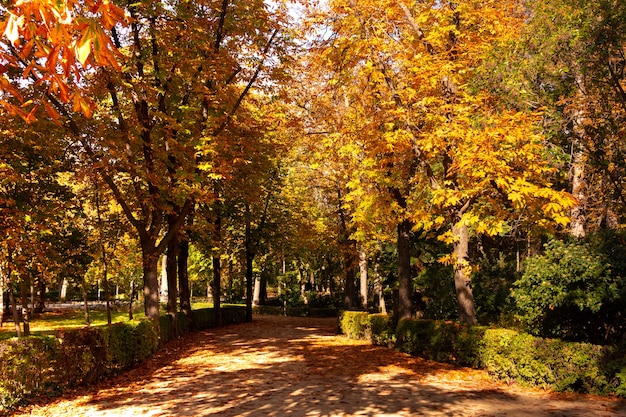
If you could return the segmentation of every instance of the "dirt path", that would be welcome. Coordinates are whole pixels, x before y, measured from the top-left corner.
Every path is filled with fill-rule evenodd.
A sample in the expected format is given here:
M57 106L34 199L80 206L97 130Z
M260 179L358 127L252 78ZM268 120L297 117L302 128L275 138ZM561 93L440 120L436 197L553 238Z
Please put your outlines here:
M613 399L584 396L555 395L492 383L484 372L449 366L414 358L391 350L335 335L336 319L317 319L258 316L254 322L197 333L186 339L169 345L141 368L129 372L99 387L68 394L51 404L35 406L16 415L49 416L244 416L531 416L626 416L626 405Z

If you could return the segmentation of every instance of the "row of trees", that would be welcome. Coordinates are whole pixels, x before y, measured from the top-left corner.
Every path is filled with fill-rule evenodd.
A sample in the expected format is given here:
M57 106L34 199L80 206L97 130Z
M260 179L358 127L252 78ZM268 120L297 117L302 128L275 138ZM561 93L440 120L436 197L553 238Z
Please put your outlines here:
M0 62L3 116L0 210L2 278L11 288L20 282L24 301L37 282L42 286L63 276L83 280L90 262L107 289L109 278L138 270L131 243L140 249L144 304L147 317L159 316L159 258L165 253L169 313L190 312L189 271L211 272L216 309L225 286L233 294L234 272L223 280L221 270L241 265L247 305L252 307L254 281L282 284L281 294L305 295L307 288L342 295L347 308L367 307L373 289L380 305L385 301L385 288L398 290L392 301L398 319L419 311L438 271L449 271L460 321L476 324L476 298L488 305L485 294L493 277L485 277L486 264L514 263L512 283L524 257L535 254L548 237L569 234L579 238L602 227L620 227L624 212L623 157L625 6L606 0L589 5L571 1L375 1L336 0L325 2L199 1L129 2L91 0L23 1L2 7ZM430 307L440 305L446 291L431 291Z

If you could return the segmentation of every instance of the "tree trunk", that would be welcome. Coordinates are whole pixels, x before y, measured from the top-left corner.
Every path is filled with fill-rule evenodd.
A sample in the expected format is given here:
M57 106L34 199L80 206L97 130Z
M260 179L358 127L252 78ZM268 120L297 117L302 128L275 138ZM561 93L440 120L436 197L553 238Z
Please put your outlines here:
M59 286L59 298L61 302L65 302L66 300L67 294L68 282L66 277L64 277L61 281L60 285Z
M158 269L159 253L157 252L153 242L144 242L142 246L143 281L144 281L143 289L144 297L144 311L147 318L152 319L158 322L159 314L159 290Z
M188 320L192 320L191 299L191 293L189 283L188 267L189 251L189 242L186 238L182 238L179 244L178 261L178 277L180 289L180 304L182 312L187 316Z
M167 247L166 266L167 286L168 290L167 297L167 313L171 319L171 338L177 338L178 334L177 305L178 299L177 282L178 278L177 269L177 262L178 240L176 236L170 240ZM173 220L171 215L168 220L171 226Z
M28 303L28 288L29 286L27 280L28 275L27 274L22 278L21 285L21 304L22 310L23 332L23 336L26 337L30 336L30 329L29 325L30 315ZM18 321L19 324L19 318Z
M129 320L133 320L133 301L135 297L135 282L131 280L130 287L129 307Z
M168 262L167 257L167 252L160 257L161 267L161 272L159 282L159 297L160 303L164 304L168 302L168 294L169 294L168 290L167 269Z
M458 223L452 229L453 236L457 239L454 245L454 255L455 259L454 272L454 278L457 297L457 304L459 316L459 320L463 323L470 325L474 325L477 323L475 310L473 293L468 268L469 231L467 225Z
M360 289L360 296L359 294L360 304L361 308L365 311L367 311L368 291L368 262L366 249L362 248L359 252Z
M261 277L259 276L254 279L254 284L253 297L252 304L256 306L260 305L261 285Z
M377 259L374 266L374 288L378 298L378 304L379 312L386 314L387 312L383 289L382 280L379 268L381 267Z
M17 304L14 292L13 287L10 280L8 280L9 284L9 301L11 306L12 312L12 316L14 323L14 328L16 332L16 337L22 337L22 331L20 326L20 322L19 313L17 309ZM9 279L10 277L10 270L9 272Z
M583 152L579 149L574 149L572 156L571 178L572 190L572 194L578 203L573 206L570 212L571 223L570 226L570 232L573 237L580 239L584 238L586 234L586 204L587 198L585 176L585 164ZM572 146L576 148L580 147L579 141L575 140Z
M7 280L5 276L5 267L4 269L0 263L0 328L2 327L4 320L4 314L6 310L5 308L4 295L6 288L6 284Z
M235 297L233 292L234 290L234 274L233 267L234 267L232 259L229 259L228 264L228 295L230 302L233 302Z
M259 304L261 305L265 305L267 301L267 278L266 273L262 272L260 278L260 283Z
M90 325L90 317L89 313L88 296L87 287L85 278L83 277L81 283L84 306L84 315L85 323L86 325Z
M253 264L254 254L252 250L252 240L250 222L247 218L245 228L245 250L246 268L245 272L246 280L246 321L251 323L252 319L252 309L253 287Z
M411 224L409 220L405 219L398 225L397 230L398 271L398 278L399 282L398 293L397 320L411 317L412 313L412 303L411 299L412 291L412 282L410 262L410 238Z

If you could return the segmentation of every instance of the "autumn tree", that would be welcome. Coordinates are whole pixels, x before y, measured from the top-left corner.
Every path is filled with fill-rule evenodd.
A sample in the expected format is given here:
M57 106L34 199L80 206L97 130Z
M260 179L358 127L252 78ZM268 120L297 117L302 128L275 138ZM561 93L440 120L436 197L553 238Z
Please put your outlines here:
M148 317L157 318L159 309L157 266L159 256L174 239L198 200L215 198L205 185L206 178L220 179L219 167L229 164L214 152L220 141L227 141L228 127L249 90L265 72L268 55L280 49L284 12L282 3L272 5L224 0L220 2L137 2L122 7L106 1L22 2L11 9L2 24L5 40L2 50L3 90L15 100L2 102L5 109L30 121L35 120L39 104L54 119L65 124L82 147L83 155L100 174L138 236L143 256L145 310ZM34 93L32 101L19 105L23 99L14 85L27 78ZM82 116L91 117L87 122L80 120Z
M0 257L7 282L16 326L18 321L14 292L14 287L20 288L20 296L24 314L24 333L28 335L28 321L35 305L43 306L46 289L58 285L58 277L66 276L80 283L86 266L90 262L88 249L85 242L84 215L75 194L64 180L72 166L69 159L71 144L64 140L63 131L50 123L43 123L41 132L33 129L18 118L5 118L5 128L0 139L0 165L2 173L0 184L0 223L3 238L0 244Z
M547 135L553 145L552 152L560 156L563 171L567 176L568 187L578 202L572 209L570 233L579 238L602 227L613 227L623 222L624 190L620 179L624 172L624 150L623 135L626 77L624 71L626 65L624 29L626 24L626 8L620 3L601 1L585 4L575 1L564 0L555 2L528 1L529 20L518 40L497 50L483 75L485 86L509 101L511 105L524 109L541 107L544 111L543 124Z
M470 235L502 233L510 227L508 220L522 212L527 221L568 223L564 212L573 202L568 195L550 187L551 160L546 159L537 115L496 106L497 97L473 87L472 80L492 45L513 38L525 20L518 2L377 2L332 1L327 8L313 17L314 33L325 33L316 44L309 62L321 65L317 71L330 94L342 96L349 106L341 128L331 134L346 136L352 153L360 162L352 177L350 195L377 195L371 204L379 204L396 220L399 263L399 317L411 315L411 285L409 239L414 231L441 230L439 238L452 246L452 252L440 260L453 265L459 317L462 322L472 324L476 322L470 275L472 267L467 255Z

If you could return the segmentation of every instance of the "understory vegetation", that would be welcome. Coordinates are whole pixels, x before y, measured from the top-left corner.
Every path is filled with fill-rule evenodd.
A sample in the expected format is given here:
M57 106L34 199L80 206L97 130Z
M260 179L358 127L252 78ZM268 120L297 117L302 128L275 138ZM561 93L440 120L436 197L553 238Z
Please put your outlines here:
M339 320L339 327L347 337L370 340L373 344L391 347L410 354L433 360L453 363L457 365L485 369L498 380L560 391L626 396L626 345L596 345L584 342L568 342L556 339L545 339L512 330L477 326L471 327L452 322L429 320L403 319L395 326L390 316L361 312L343 312Z

